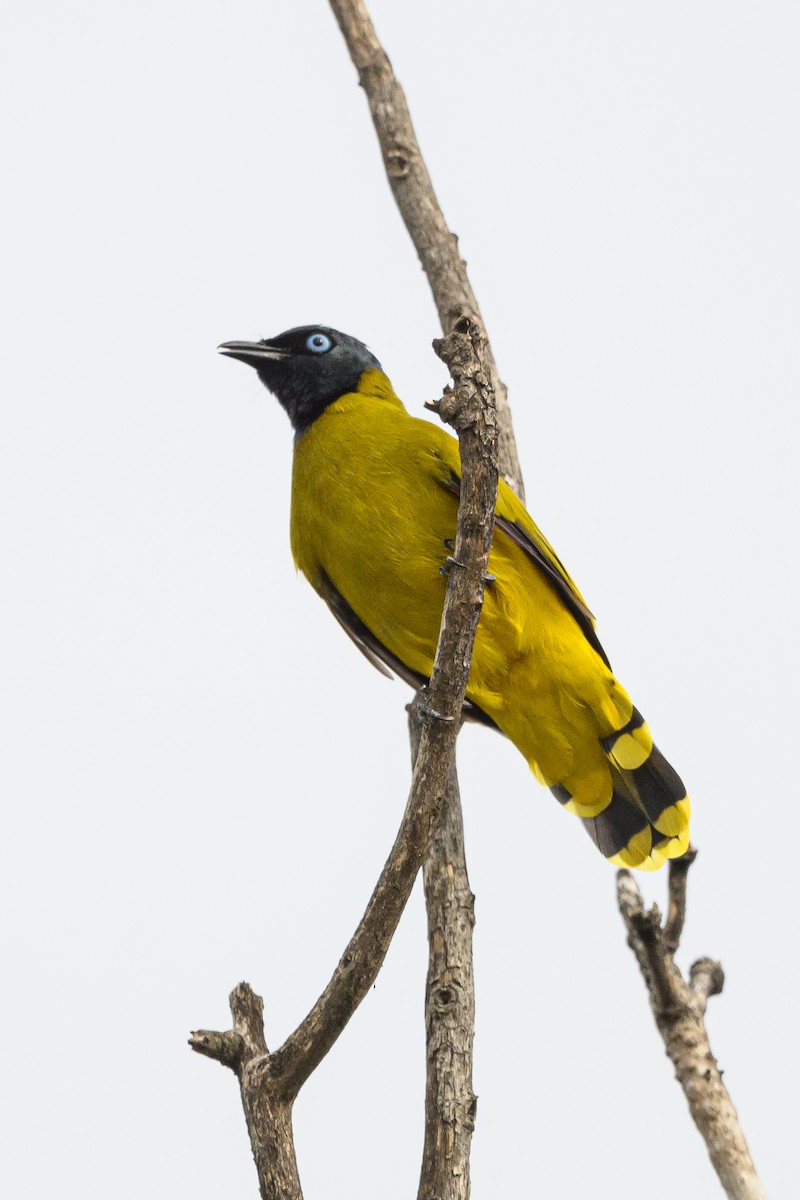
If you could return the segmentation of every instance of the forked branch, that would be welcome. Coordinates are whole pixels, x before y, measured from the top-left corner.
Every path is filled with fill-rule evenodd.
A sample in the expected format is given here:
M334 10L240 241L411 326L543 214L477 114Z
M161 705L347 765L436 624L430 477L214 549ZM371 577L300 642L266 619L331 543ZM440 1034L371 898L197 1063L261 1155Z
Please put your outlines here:
M295 1159L291 1120L292 1105L299 1089L336 1040L377 975L423 859L441 809L464 700L474 637L483 597L497 486L497 460L494 400L485 363L485 339L475 322L466 318L437 347L455 382L442 399L443 414L456 427L461 444L462 478L455 556L462 568L450 572L438 646L430 686L416 696L411 715L419 729L419 750L416 756L409 798L399 833L363 917L323 994L300 1026L277 1051L269 1053L264 1034L261 999L245 983L231 994L233 1029L225 1033L198 1030L189 1038L192 1049L234 1070L238 1079L263 1200L299 1200L302 1194Z
M766 1200L735 1110L710 1047L705 1024L705 1010L709 997L722 991L724 976L720 964L708 958L699 959L690 969L690 983L686 982L674 961L686 914L686 889L688 870L697 855L692 849L686 856L670 863L668 916L663 926L657 906L645 910L642 895L631 873L622 869L617 876L618 905L628 932L628 942L635 954L646 983L656 1024L689 1104L690 1112L704 1141L723 1188L730 1200Z

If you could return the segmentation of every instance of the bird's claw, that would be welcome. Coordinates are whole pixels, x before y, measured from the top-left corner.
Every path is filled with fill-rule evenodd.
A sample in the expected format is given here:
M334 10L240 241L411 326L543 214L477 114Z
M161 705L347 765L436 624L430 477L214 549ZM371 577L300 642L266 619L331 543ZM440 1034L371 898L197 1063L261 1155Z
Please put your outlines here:
M440 574L447 575L452 567L464 568L465 564L449 554L440 568Z
M446 722L450 723L454 721L455 717L450 716L440 713L431 707L420 701L418 705L418 710L422 715Z

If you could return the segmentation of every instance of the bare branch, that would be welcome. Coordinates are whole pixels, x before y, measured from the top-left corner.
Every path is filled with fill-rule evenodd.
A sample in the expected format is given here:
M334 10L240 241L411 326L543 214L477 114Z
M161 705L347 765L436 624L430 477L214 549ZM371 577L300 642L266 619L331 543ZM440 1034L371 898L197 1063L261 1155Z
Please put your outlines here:
M651 994L651 1000L658 1015L666 1016L673 1013L682 1001L677 986L680 976L664 946L660 915L657 905L646 911L638 887L630 872L621 869L617 876L618 904L629 931L629 944L636 955Z
M471 314L482 324L478 304L467 275L466 266L458 251L458 239L448 228L434 191L414 130L405 96L377 35L363 0L329 0L364 89L379 142L388 179L403 220L414 244L432 291L443 332L447 334L462 314ZM523 498L524 490L505 387L500 378L491 350L487 348L487 368L496 399L499 429L498 450L501 475L516 493Z
M627 929L629 944L635 953L647 986L655 1021L688 1102L693 1119L703 1139L723 1187L730 1200L765 1200L765 1194L757 1175L738 1118L709 1045L704 1018L707 997L721 991L724 978L720 965L710 959L700 959L691 969L691 988L675 965L670 942L678 941L685 917L686 877L689 863L682 870L670 872L670 914L663 930L657 908L645 910L640 891L630 872L624 870L617 872L617 903Z
M258 1174L260 1195L265 1200L303 1200L295 1154L291 1116L291 1102L286 1100L275 1086L271 1071L271 1058L267 1049L263 1025L263 1000L245 983L240 983L229 996L234 1029L224 1033L202 1031L192 1034L189 1045L199 1053L216 1059L236 1072L252 1151Z
M419 1195L466 1198L469 1194L469 1155L475 1108L472 1086L472 1041L474 1030L474 985L472 965L472 903L467 874L458 784L454 770L446 810L425 863L426 902L429 934L429 964L426 1009L427 1070L425 1139ZM447 228L417 141L404 94L361 0L330 0L368 100L390 185L431 287L443 331L447 334L457 314L480 314L454 234ZM518 495L525 496L506 393L489 346L486 365L497 402L498 450L500 474ZM441 964L459 963L460 990L447 986ZM436 1003L445 995L457 998L455 1006ZM469 921L463 921L468 897ZM416 757L412 724L412 748Z
M242 1065L250 1058L268 1054L263 1025L263 999L251 990L249 983L241 982L230 994L229 1001L233 1022L233 1029L224 1033L203 1030L192 1033L189 1043L191 1047L199 1053L216 1060L240 1074Z
M475 1003L472 952L474 901L467 876L461 808L455 765L452 761L442 817L436 827L423 870L428 927L429 959L425 1005L427 1058L424 1141L418 1200L467 1200L470 1189L470 1145L475 1122L476 1098L472 1089L472 1055ZM417 752L419 727L412 719L410 726L413 757Z
M668 913L664 928L664 941L668 950L674 955L679 947L686 911L687 878L689 869L697 857L697 851L691 847L680 858L669 860L669 899Z
M249 1057L266 1054L268 1050L264 1033L263 1014L263 999L253 991L248 983L242 981L232 992L229 999L234 1029L242 1039Z
M705 1013L708 1000L711 996L721 994L724 987L725 977L723 969L719 962L707 957L702 957L693 963L690 969L690 986L701 1013Z
M213 1059L237 1073L244 1055L244 1044L240 1036L232 1030L224 1033L204 1030L192 1031L189 1041L191 1048L200 1054Z

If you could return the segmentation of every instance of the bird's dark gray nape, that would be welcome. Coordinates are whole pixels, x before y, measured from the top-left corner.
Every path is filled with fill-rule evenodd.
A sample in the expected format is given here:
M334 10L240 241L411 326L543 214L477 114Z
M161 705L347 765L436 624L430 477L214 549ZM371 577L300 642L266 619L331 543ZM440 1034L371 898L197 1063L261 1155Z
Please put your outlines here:
M246 363L254 368L263 384L274 394L286 411L297 434L303 433L329 405L341 396L355 389L363 372L369 369L381 369L380 363L361 341L327 326L309 325L289 330L275 337L258 342L227 342L218 347L222 353Z

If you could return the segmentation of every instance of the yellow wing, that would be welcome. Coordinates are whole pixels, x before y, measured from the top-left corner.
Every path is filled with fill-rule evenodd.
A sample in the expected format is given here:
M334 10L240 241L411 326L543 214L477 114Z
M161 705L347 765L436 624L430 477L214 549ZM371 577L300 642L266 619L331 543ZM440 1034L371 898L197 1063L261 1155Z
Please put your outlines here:
M573 616L590 644L609 668L610 662L595 632L595 619L579 590L550 543L532 519L521 501L501 478L499 482L495 516L495 528L519 546L551 584L566 608ZM444 438L447 448L443 455L448 471L447 475L439 473L439 482L458 497L460 489L460 457L456 440L444 433Z

